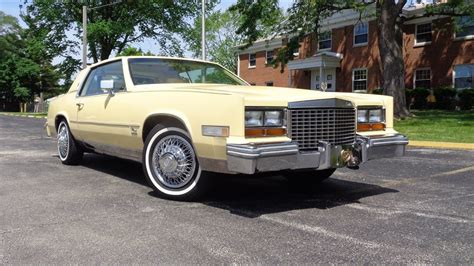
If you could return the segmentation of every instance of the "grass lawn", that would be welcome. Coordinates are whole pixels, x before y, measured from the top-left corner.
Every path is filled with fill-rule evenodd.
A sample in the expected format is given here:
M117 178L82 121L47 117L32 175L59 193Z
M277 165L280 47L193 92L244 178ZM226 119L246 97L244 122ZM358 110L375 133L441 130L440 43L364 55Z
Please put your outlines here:
M399 121L395 121L395 129L401 133L407 135L410 140L427 141L453 142L466 143L474 143L474 111L447 111L435 110L417 111L415 110L411 112L417 117L415 117Z
M0 114L13 115L27 116L42 117L46 117L47 115L47 113L40 113L24 112L25 113L17 112L0 112Z

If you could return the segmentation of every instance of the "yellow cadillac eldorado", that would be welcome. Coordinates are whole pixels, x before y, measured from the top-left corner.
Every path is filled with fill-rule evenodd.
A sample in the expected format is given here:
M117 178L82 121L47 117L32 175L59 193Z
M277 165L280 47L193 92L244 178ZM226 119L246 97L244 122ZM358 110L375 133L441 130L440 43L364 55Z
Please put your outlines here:
M277 171L289 179L307 182L326 180L337 168L346 167L357 169L360 164L372 159L403 156L408 139L393 129L393 99L387 96L347 93L333 93L289 88L252 86L218 64L197 60L141 56L137 57L118 57L89 66L80 72L68 92L55 98L50 103L46 125L47 134L57 136L57 147L59 158L63 164L79 164L84 153L92 152L111 155L141 162L148 182L162 197L177 200L193 200L202 194L209 183L209 177L212 173L241 174L252 174Z

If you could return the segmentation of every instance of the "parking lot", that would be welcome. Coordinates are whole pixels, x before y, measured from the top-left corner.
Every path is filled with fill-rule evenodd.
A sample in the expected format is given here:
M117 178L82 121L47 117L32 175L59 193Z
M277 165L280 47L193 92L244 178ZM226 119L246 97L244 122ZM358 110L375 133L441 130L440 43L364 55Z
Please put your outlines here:
M143 263L181 264L252 263L272 264L277 263L415 263L474 264L474 151L439 150L415 148L408 149L406 157L373 161L361 166L360 170L341 169L330 179L315 187L291 186L282 176L251 178L243 176L218 176L212 193L199 203L172 202L158 198L147 185L140 164L115 158L89 154L81 166L65 166L60 163L55 151L55 140L46 137L42 130L43 119L23 118L0 115L0 264Z

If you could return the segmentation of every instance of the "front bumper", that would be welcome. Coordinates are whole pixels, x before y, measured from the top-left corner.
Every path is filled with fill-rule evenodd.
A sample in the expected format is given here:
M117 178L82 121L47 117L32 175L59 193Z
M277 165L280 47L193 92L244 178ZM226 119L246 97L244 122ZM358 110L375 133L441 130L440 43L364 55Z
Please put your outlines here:
M377 158L386 158L403 156L405 152L405 148L408 143L408 139L404 136L400 134L376 136L367 137L363 136L357 136L355 144L349 145L332 145L321 141L317 150L300 152L296 142L290 142L274 144L263 144L227 145L227 167L230 172L249 174L253 174L256 172L262 172L297 169L321 169L337 168L347 166L349 163L343 154L349 152L356 157L357 163L362 163Z

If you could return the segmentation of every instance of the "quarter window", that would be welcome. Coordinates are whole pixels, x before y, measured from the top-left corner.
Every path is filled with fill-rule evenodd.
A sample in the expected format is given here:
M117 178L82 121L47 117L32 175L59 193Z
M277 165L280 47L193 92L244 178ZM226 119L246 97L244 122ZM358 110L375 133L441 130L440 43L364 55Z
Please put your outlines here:
M454 67L454 87L457 88L474 88L474 64L468 64L466 65L458 65Z
M366 92L367 90L367 69L354 69L353 72L353 91L356 92Z
M91 70L81 91L79 96L89 96L103 94L107 92L101 89L100 84L102 80L114 80L114 90L117 91L125 90L125 84L122 66L122 61L117 61L109 64L99 66Z
M256 65L256 55L255 53L251 53L250 55L249 53L249 67L255 67Z
M367 44L368 40L368 23L359 23L355 25L354 30L354 44L356 45L360 45Z
M429 69L419 69L415 71L415 88L425 88L430 89L431 87L431 70Z
M463 16L458 19L458 24L460 28L455 34L456 38L463 38L470 37L474 37L474 18L473 18L469 16Z
M326 31L324 32L323 32L318 35L319 45L319 50L330 49L332 44L331 37L331 31Z
M424 24L420 24L416 25L416 36L415 43L418 44L428 43L432 41L432 27L431 23L428 23Z

